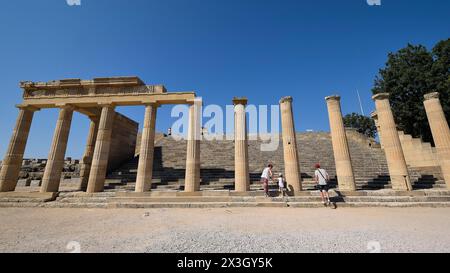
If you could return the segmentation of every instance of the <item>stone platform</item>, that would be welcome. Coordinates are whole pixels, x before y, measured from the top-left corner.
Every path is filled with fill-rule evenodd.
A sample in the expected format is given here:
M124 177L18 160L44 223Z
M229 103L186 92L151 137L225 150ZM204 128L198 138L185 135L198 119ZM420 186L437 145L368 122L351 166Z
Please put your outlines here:
M295 196L278 197L276 192L272 192L273 197L265 198L261 191L250 192L246 194L229 191L203 191L195 193L173 192L151 192L147 193L119 192L88 193L80 192L64 192L47 196L37 193L24 193L4 194L0 195L0 207L32 207L55 208L103 208L107 209L124 208L215 208L238 207L268 207L291 208L323 208L319 191L298 192ZM362 191L350 192L330 191L332 201L336 203L338 208L357 207L450 207L450 191L444 190L421 190L410 192L387 190L380 190L376 191Z

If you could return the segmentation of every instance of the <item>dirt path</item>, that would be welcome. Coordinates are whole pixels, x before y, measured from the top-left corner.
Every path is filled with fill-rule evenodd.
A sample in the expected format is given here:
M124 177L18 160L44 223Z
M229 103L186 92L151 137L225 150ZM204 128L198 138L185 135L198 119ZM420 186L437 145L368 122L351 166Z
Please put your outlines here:
M345 209L338 210L322 209L237 208L229 209L138 209L134 210L120 209L114 210L92 209L33 209L1 208L0 213L0 252L70 252L74 250L84 252L367 252L378 249L382 252L446 252L450 250L450 209L412 208L401 209L377 208Z

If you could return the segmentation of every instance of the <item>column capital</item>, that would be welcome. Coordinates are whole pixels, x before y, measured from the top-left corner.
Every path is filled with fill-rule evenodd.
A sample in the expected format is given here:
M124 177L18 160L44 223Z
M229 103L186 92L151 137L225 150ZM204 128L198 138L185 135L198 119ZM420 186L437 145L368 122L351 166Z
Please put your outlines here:
M157 108L160 107L160 104L156 102L146 102L148 103L143 103L143 104L145 107L150 106Z
M39 111L40 111L40 108L38 108L34 106L26 105L19 104L15 106L17 107L15 108L17 108L21 110L26 110L34 112Z
M200 105L203 106L203 101L202 97L197 97L191 100L187 100L186 103L190 105L198 105L196 106Z
M65 103L63 104L55 104L56 107L62 109L75 110L75 107L74 106L70 104L65 104Z
M89 119L93 122L99 122L100 118L100 116L88 116Z
M332 100L339 101L341 100L341 97L338 95L333 95L325 97L325 100L328 101Z
M98 106L103 107L101 108L105 107L114 108L116 107L114 103L107 103L101 102L103 103L98 103Z
M388 93L377 93L379 94L375 94L372 98L374 100L382 100L389 99L390 94Z
M281 98L279 102L280 104L288 102L291 103L293 102L293 98L291 96L287 96L282 98Z
M235 106L238 105L245 105L243 106L247 105L248 101L249 100L245 97L234 97L233 99L233 103Z
M378 119L378 112L377 111L373 111L370 115L372 119Z
M425 101L433 99L439 99L440 95L438 92L434 92L426 94L424 96Z

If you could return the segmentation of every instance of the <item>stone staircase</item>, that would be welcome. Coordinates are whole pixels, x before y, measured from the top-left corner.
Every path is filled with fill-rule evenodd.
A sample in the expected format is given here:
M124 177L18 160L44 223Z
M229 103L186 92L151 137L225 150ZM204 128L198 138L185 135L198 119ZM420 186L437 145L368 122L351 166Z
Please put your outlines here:
M298 133L297 138L304 191L299 196L289 197L278 197L277 186L274 182L270 186L272 198L264 198L260 178L261 171L268 163L272 163L276 174L284 170L283 150L281 142L277 151L268 152L260 151L262 141L249 140L249 162L251 182L251 192L243 194L234 192L234 141L218 140L201 142L201 191L190 195L183 192L185 173L186 141L176 141L170 137L159 137L155 144L154 171L151 192L135 195L134 191L139 157L136 157L108 175L105 185L105 192L91 194L80 192L78 184L72 182L62 183L62 191L55 195L43 195L39 193L39 187L21 187L17 192L0 194L0 207L38 207L61 208L172 208L257 207L322 207L319 195L312 177L314 173L314 164L319 162L329 173L333 179L331 183L333 200L341 207L450 207L450 191L446 190L439 167L413 168L409 170L415 191L411 192L398 192L392 191L383 150L354 136L348 138L358 191L351 193L341 193L337 187L335 166L330 133Z
M201 141L201 190L215 190L234 189L234 142L225 140L214 140L212 141ZM174 191L183 190L185 174L186 141L176 141L171 137L160 137L155 144L154 169L152 185L152 191ZM391 188L387 165L383 150L366 144L353 136L348 138L357 187L360 190L386 189ZM304 190L311 190L316 187L313 181L314 169L314 164L319 163L327 170L332 178L331 186L336 188L336 173L330 133L297 133L297 139ZM274 164L274 173L284 172L284 164L282 142L276 151L269 152L261 151L262 141L249 140L249 163L251 183L251 190L262 190L260 183L260 175L264 167L269 163ZM108 175L105 188L120 191L134 191L138 162L138 156ZM445 188L443 181L437 179L431 174L425 173L421 170L411 169L415 189ZM270 188L276 188L277 184L271 184Z
M262 197L262 193L255 192L249 195L242 195L238 193L224 191L206 192L199 195L179 195L175 194L154 192L141 194L137 193L117 193L116 197L110 199L108 206L110 208L210 208L233 207L281 207L304 208L314 208L323 207L319 191L309 191L300 196L290 197L279 197L274 191L269 198ZM418 191L411 193L401 192L397 192L390 190L364 191L349 193L343 193L332 190L330 193L331 199L339 208L346 207L450 207L450 191L442 191L432 190Z

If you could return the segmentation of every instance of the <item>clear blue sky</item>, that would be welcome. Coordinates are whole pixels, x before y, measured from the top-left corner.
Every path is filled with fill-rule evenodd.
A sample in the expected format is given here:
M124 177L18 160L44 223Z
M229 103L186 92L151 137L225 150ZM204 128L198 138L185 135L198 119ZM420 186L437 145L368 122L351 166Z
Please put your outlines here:
M382 0L382 6L368 6L365 0L140 0L81 0L81 6L68 6L65 0L15 0L2 2L0 9L0 157L5 154L18 111L13 105L21 103L21 91L18 86L20 80L44 81L66 78L90 78L106 76L137 75L149 84L164 83L169 90L194 90L204 98L205 104L229 104L233 96L247 96L252 104L276 104L281 96L290 95L295 99L295 115L297 130L329 130L328 119L324 97L336 93L343 96L343 113L359 112L355 89L360 89L366 113L374 109L370 90L377 72L384 64L388 53L399 49L408 43L423 44L430 47L440 40L450 37L450 0ZM26 152L27 157L47 157L57 116L57 110L44 110L36 113ZM79 158L82 154L88 130L88 119L77 113L73 121L67 155ZM158 112L157 128L164 132L174 120L170 118L170 107L165 107ZM117 109L140 123L143 119L143 110L140 106Z

